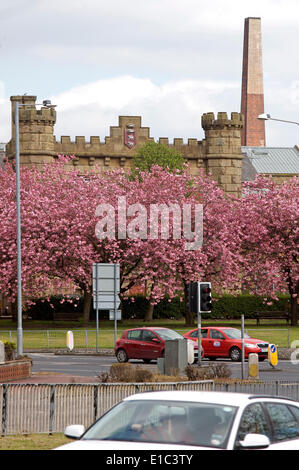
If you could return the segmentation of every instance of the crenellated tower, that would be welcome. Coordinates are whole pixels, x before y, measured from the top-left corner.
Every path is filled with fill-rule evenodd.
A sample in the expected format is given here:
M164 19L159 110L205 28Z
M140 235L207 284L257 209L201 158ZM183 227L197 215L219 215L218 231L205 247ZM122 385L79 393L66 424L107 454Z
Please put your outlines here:
M241 137L241 132L243 125L243 115L236 112L231 113L231 119L229 119L226 112L219 112L216 120L214 113L207 113L202 116L202 127L205 132L205 140L203 141L205 157L206 171L211 174L214 180L217 181L224 191L237 196L241 195L242 166Z
M19 113L19 131L20 153L20 163L27 166L38 165L43 163L50 162L57 153L55 149L54 125L56 121L56 112L54 108L42 107L39 109L36 108L36 96L23 95L23 96L11 96L12 133L12 137L6 148L6 153L9 160L15 157L15 125L14 106L16 101L20 102Z
M69 136L61 136L60 141L56 140L53 133L56 120L56 111L52 108L43 107L36 109L36 96L11 96L12 112L12 138L6 147L6 154L9 160L15 157L14 104L17 100L20 104L19 113L20 161L22 165L30 166L50 162L58 154L71 155L75 156L67 165L74 165L83 174L95 164L100 172L116 168L130 169L133 157L140 146L153 139L150 135L150 127L142 127L141 116L119 116L118 125L110 127L110 134L102 141L99 136L91 136L89 141L83 136L77 136L73 139ZM241 192L241 168L242 164L241 141L241 130L243 126L243 116L239 113L231 113L231 120L225 112L219 112L216 120L213 112L202 115L202 127L205 132L205 137L202 141L190 137L186 144L182 138L174 138L172 143L167 137L160 137L159 142L180 152L188 163L190 173L197 176L202 168L216 180L224 191L239 196Z

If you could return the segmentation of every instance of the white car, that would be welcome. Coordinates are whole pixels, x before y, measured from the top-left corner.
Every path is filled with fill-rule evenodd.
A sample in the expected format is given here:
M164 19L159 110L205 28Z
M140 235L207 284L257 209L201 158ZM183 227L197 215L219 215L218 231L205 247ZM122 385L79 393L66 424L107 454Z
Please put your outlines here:
M171 450L180 449L259 449L280 450L299 449L299 403L286 398L239 393L188 391L159 391L141 393L128 397L114 407L98 420L85 433L82 425L67 426L64 435L77 440L56 448L58 450L116 449L120 450L159 449Z

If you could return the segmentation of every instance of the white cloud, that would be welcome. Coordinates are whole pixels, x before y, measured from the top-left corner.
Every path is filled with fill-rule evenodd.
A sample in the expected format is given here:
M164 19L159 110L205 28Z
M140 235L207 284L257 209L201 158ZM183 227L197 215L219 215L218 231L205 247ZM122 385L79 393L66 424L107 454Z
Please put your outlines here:
M214 82L187 80L165 83L161 86L155 85L151 81L128 76L123 76L111 79L101 80L76 88L64 93L51 97L52 102L57 104L58 121L55 132L56 136L65 135L99 135L103 136L102 131L106 132L108 126L117 124L117 115L141 115L144 126L150 126L153 138L165 136L174 137L197 137L202 134L200 123L203 112L218 111L226 109L225 93L238 88L240 84L232 82ZM217 105L222 104L222 108L217 109ZM228 112L237 111L239 109L232 109Z
M56 135L107 135L110 125L117 125L117 116L123 114L135 114L143 116L143 125L150 126L153 137L201 137L200 120L202 113L212 111L240 111L242 55L244 19L249 16L261 17L262 23L265 103L267 113L298 121L298 91L299 67L297 47L299 2L295 0L253 0L249 2L234 0L207 2L203 0L187 0L180 2L169 0L129 0L50 0L0 0L0 51L2 59L1 78L6 89L0 87L0 141L10 139L10 95L27 92L38 96L40 100L50 95L57 104L58 119L55 131ZM293 127L286 125L278 132L273 130L272 123L267 123L268 142L272 145L294 145L298 138Z

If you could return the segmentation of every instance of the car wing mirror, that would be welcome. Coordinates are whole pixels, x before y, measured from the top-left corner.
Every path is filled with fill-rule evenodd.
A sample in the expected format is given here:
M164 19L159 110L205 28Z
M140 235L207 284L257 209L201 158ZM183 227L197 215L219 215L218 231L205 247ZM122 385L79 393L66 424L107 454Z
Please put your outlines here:
M82 425L70 425L66 427L64 433L65 436L71 439L79 439L83 434L85 430L85 427Z
M250 433L245 436L245 437L243 441L239 441L240 447L243 449L261 449L269 447L270 443L270 442L269 438L265 435L261 434Z
M157 338L152 338L151 342L152 341L153 342L160 343L159 339Z

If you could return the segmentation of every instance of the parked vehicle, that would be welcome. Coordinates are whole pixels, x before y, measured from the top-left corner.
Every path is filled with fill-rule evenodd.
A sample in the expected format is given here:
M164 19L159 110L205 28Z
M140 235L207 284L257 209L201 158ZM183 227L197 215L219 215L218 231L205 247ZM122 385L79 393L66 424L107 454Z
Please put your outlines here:
M79 425L68 426L65 430L65 436L78 440L56 448L60 450L122 450L143 449L147 450L174 449L210 449L229 450L254 449L284 450L299 449L299 403L291 400L277 397L224 392L168 391L157 391L137 394L126 398L109 411L84 432L84 427Z
M146 363L164 356L165 346L165 341L179 339L184 339L184 336L183 336L171 329L159 327L142 327L126 330L124 331L120 339L116 343L114 350L118 362L126 362L130 359L141 359ZM194 356L197 357L198 353L198 347L197 343L194 347Z
M201 327L201 340L205 358L223 358L227 357L234 361L240 361L242 357L242 346L241 331L235 328L227 327ZM257 353L259 357L259 360L265 360L268 356L268 342L256 338L252 338L246 334L244 337L244 346L245 358L248 358L248 354L253 353ZM198 341L198 329L193 329L183 335L185 337L196 342Z

